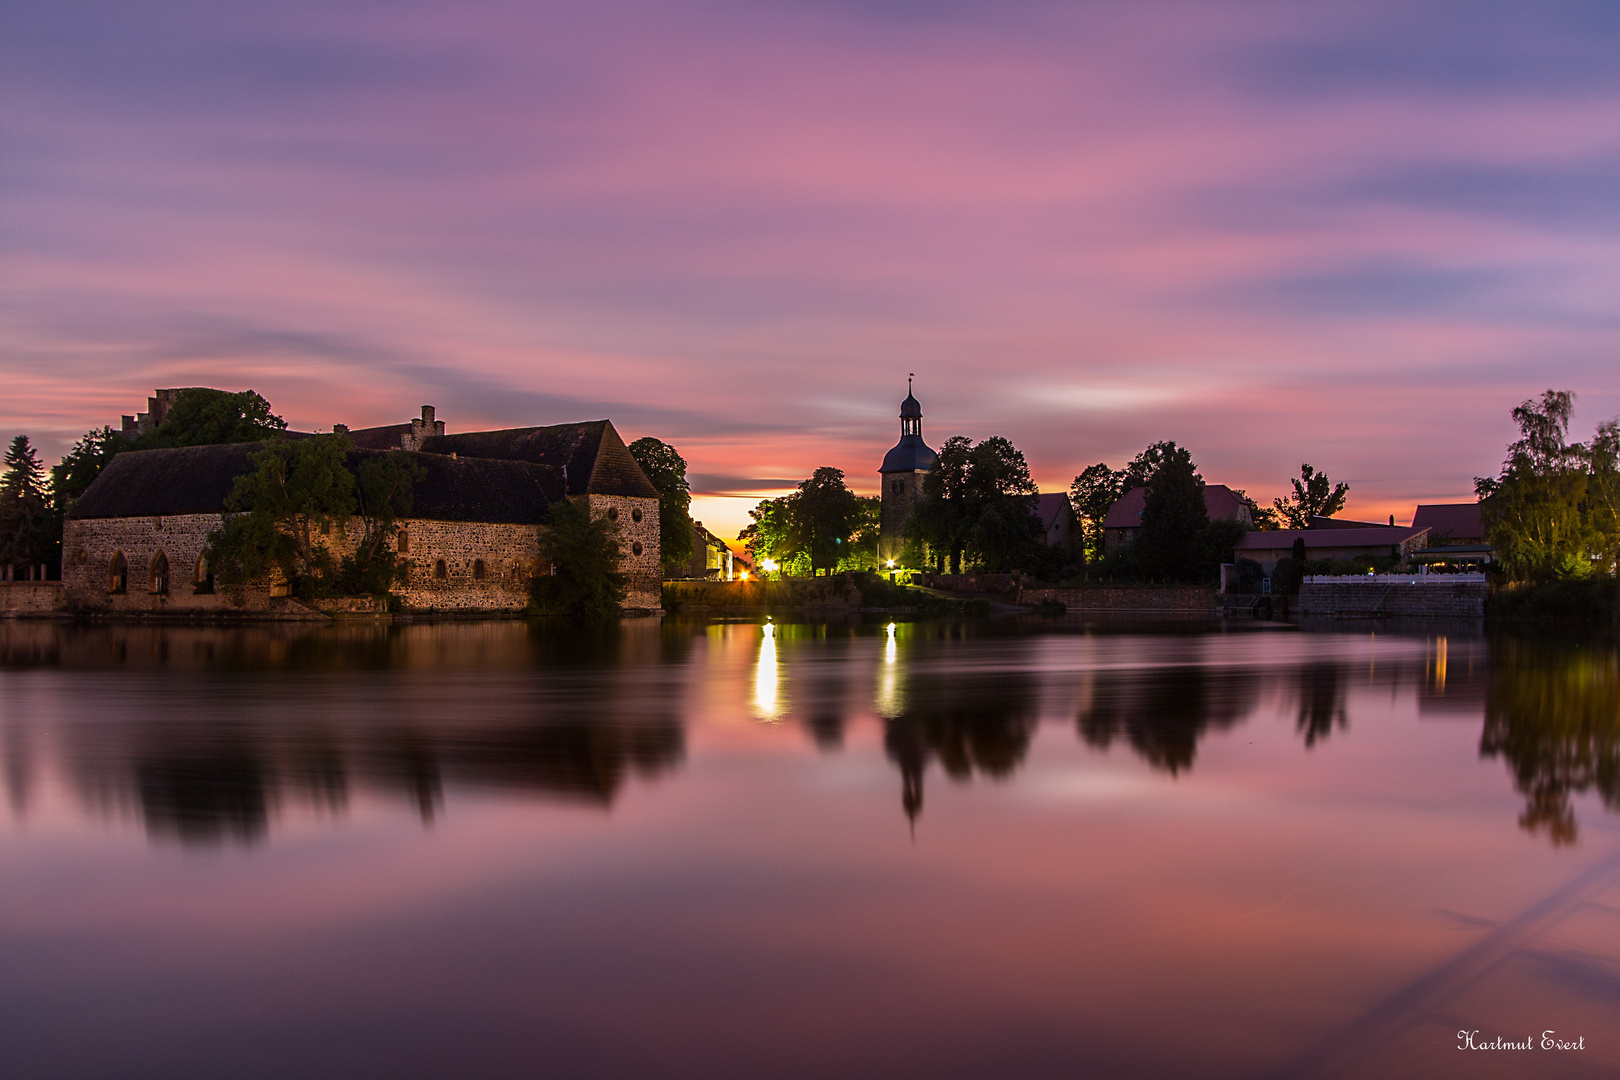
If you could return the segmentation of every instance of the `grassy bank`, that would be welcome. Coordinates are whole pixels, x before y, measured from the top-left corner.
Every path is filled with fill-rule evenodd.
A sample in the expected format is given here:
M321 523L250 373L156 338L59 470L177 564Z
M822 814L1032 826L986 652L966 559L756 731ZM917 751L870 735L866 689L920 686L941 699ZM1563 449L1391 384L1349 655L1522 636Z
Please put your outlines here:
M877 574L858 573L818 578L796 578L772 581L724 582L686 581L666 582L663 587L663 605L666 613L727 617L749 617L765 614L797 612L853 613L873 609L928 616L972 616L989 613L992 605L985 599L958 600L936 596L923 589L896 584Z
M1600 626L1612 625L1616 618L1620 586L1614 578L1605 576L1538 585L1519 585L1498 589L1487 599L1486 616L1491 620L1560 623Z

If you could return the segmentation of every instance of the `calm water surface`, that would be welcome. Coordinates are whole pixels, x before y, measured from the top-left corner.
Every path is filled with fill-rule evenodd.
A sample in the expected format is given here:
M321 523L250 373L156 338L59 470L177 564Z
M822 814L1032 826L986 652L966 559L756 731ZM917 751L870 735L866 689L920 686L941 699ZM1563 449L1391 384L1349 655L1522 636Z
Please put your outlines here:
M0 625L0 745L7 801L0 826L0 1074L11 1077L1599 1076L1620 1070L1620 661L1608 644L1502 639L1443 625L1401 632L1199 632L1069 626L709 626L641 621L599 634L503 623L308 630ZM1584 1051L1458 1051L1459 1029L1516 1040L1548 1030L1586 1041Z

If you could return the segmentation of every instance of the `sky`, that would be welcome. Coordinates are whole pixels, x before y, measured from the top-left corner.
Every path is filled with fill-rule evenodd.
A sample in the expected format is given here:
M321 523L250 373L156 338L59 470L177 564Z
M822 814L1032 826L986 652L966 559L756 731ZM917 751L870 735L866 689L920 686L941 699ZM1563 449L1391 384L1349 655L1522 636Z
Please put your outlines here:
M1550 387L1576 391L1575 437L1620 410L1614 353L1620 340L1620 7L1605 2L1083 3L861 0L632 2L84 0L7 0L0 62L0 436L26 431L52 462L84 431L141 409L153 387L255 388L298 430L402 422L430 402L453 431L610 418L627 441L650 433L676 446L689 462L696 518L733 537L751 506L829 464L871 494L912 371L928 438L1007 436L1025 453L1042 491L1062 490L1089 463L1122 464L1153 440L1188 445L1204 477L1269 501L1305 461L1350 484L1350 514L1408 521L1415 503L1462 500L1501 463L1513 405Z

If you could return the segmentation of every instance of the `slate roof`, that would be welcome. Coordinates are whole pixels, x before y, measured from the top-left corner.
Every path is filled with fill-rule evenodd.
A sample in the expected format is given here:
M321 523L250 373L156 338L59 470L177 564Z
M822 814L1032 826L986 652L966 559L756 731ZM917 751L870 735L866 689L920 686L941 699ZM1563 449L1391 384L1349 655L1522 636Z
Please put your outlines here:
M658 493L633 458L609 420L580 423L431 436L420 447L425 454L457 454L462 457L522 461L565 468L568 495L595 494L658 498Z
M1146 487L1135 487L1126 492L1111 505L1104 521L1104 528L1139 528L1148 490ZM1205 484L1203 491L1204 502L1208 517L1213 520L1242 518L1247 505L1229 486L1221 484Z
M263 443L244 443L121 452L108 463L69 513L70 518L102 518L220 513L237 477L251 470L248 457L262 448Z
M355 447L364 450L397 450L401 448L402 437L412 431L412 424L406 423L352 430L347 433Z
M919 471L927 471L932 469L937 460L937 453L925 444L920 435L908 434L902 436L899 442L886 454L880 467L880 473Z
M251 471L249 456L263 448L263 442L125 452L114 457L68 516L79 519L222 513L236 478ZM453 458L446 455L392 451L407 455L426 471L413 490L412 519L528 524L544 521L551 505L567 496L562 468L523 461ZM346 467L355 472L365 459L382 456L380 451L358 450L347 456Z
M1485 534L1479 502L1455 504L1421 504L1417 506L1413 522L1414 527L1422 526L1432 529L1432 540L1454 542L1483 539Z

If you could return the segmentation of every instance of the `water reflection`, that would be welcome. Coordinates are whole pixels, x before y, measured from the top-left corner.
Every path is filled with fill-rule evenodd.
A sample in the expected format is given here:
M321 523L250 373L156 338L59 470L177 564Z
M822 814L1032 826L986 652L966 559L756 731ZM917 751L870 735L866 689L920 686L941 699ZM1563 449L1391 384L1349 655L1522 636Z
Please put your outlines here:
M1226 730L1248 717L1258 704L1262 682L1255 669L1211 667L1194 654L1179 656L1175 665L1156 669L1099 673L1090 703L1080 711L1077 721L1079 734L1087 744L1104 750L1120 738L1153 767L1175 775L1192 768L1199 741L1213 731Z
M935 766L949 781L1007 780L1023 766L1042 718L1071 723L1083 745L1105 752L1122 746L1155 771L1180 777L1194 768L1204 741L1259 716L1284 715L1309 753L1348 733L1355 694L1415 695L1422 717L1483 718L1482 754L1505 759L1526 802L1521 824L1563 846L1578 836L1571 795L1595 789L1612 809L1620 805L1620 671L1613 649L1504 640L1487 656L1483 640L1432 635L1393 646L1361 634L1355 650L1312 635L1034 633L948 624L705 626L649 621L590 632L510 623L402 627L84 628L12 623L0 628L0 663L14 672L61 670L89 675L55 687L50 711L34 708L26 680L5 682L0 769L12 814L25 817L51 761L82 803L105 815L134 814L154 838L190 844L261 841L282 809L296 807L327 818L345 815L360 791L403 802L427 823L441 814L450 787L496 789L608 808L635 777L656 778L682 762L693 708L727 710L775 724L791 719L821 753L842 753L851 724L879 724L883 754L898 772L900 808L913 823L924 808L926 775Z
M62 667L97 675L69 683L49 741L67 781L83 803L108 816L135 813L153 839L195 844L262 841L279 810L293 805L327 818L344 814L357 790L407 802L426 823L441 811L446 785L504 790L606 808L632 777L654 778L682 761L686 738L676 701L657 685L666 636L652 625L610 633L559 634L516 624L289 632L275 627L256 632L137 628L88 630L30 627L0 636L0 653L11 667ZM8 796L15 816L26 815L43 746L26 705L13 691L0 741ZM41 648L40 634L55 634L51 648Z
M1530 832L1545 834L1555 846L1575 843L1578 829L1570 795L1595 790L1609 810L1620 810L1620 657L1612 646L1587 643L1567 645L1509 639L1493 642L1489 688L1480 747L1482 756L1504 758L1526 803L1519 825Z

